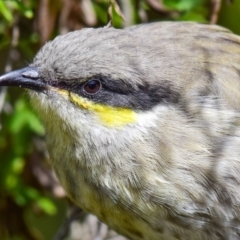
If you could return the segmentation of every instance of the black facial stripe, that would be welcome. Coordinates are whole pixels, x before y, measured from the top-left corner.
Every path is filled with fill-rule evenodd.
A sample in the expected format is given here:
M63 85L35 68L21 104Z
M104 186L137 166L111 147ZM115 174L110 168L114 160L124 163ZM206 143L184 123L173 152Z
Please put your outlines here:
M156 84L151 86L147 83L142 83L145 85L138 85L137 89L133 89L131 85L129 85L122 80L113 80L104 78L105 80L105 86L99 94L97 101L103 103L108 104L113 106L126 107L138 110L149 110L161 102L164 103L177 103L179 98L179 94L171 89L170 85Z
M132 86L121 79L115 80L105 76L94 76L80 83L79 79L75 80L49 82L50 85L73 92L79 95L90 99L95 102L118 107L123 107L130 108L136 110L149 110L155 106L160 103L177 103L180 95L176 92L172 90L171 86L165 82L165 84L161 83L157 84L151 86L146 82L138 86L135 90ZM101 89L97 93L93 94L89 94L83 90L83 86L90 80L99 80L102 85Z

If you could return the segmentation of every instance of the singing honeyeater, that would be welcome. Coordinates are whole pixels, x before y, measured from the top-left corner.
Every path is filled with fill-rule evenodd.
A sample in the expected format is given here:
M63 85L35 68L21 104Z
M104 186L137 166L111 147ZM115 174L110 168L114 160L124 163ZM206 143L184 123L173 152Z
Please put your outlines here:
M101 220L120 233L133 240L195 240L240 239L240 37L221 27L193 23L173 22L162 22L129 27L122 30L109 27L76 31L58 37L44 45L30 65L25 68L3 75L0 79L0 85L14 85L31 89L29 93L33 105L43 121L46 131L47 143L52 165L68 195L81 208L96 215Z

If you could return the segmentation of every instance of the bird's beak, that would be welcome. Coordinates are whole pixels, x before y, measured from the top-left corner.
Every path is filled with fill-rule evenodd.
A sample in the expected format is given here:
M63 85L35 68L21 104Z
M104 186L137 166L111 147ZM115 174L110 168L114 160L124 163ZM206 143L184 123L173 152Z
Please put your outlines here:
M7 73L4 75L0 76L0 86L16 86L31 89L37 91L43 91L47 88L47 84L43 82L40 78L40 75L38 69L35 67L27 67L25 68Z

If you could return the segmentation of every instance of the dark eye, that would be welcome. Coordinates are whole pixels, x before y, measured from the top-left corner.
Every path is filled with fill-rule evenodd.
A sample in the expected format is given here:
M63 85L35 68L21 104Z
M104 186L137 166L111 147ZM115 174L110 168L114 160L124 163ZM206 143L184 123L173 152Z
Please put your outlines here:
M87 93L91 94L95 94L96 93L100 90L101 84L99 80L91 80L84 85L84 89Z

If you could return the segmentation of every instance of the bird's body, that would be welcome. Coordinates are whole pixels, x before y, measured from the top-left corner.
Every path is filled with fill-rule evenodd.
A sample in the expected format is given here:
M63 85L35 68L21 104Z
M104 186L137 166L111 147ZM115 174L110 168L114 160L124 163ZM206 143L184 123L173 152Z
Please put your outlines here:
M194 240L240 239L240 38L224 28L190 23L173 23L168 22L135 26L122 30L112 28L88 29L73 32L59 37L44 46L37 55L28 71L21 72L22 76L38 82L41 91L30 93L33 104L41 117L46 129L48 147L53 167L70 198L83 209L96 215L115 230L133 240L175 240L179 239ZM0 83L6 81L10 75L0 78Z

